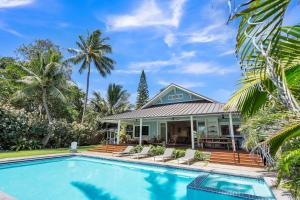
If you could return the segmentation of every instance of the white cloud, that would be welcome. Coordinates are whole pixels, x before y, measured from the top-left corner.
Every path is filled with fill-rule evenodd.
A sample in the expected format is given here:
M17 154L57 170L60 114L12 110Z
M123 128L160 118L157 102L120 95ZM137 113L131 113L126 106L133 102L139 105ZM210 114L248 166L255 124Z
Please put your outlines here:
M180 73L193 74L197 75L204 74L212 74L223 75L234 72L238 71L236 67L228 67L220 66L217 64L209 62L195 62L193 63L187 63L186 65L178 67L174 70L172 72Z
M168 10L160 8L157 4L155 0L144 0L142 4L135 10L130 14L110 16L107 21L109 29L113 30L117 30L130 28L134 28L154 26L165 26L178 27L180 22L181 17L183 12L183 6L186 0L174 0L170 2Z
M165 34L164 41L169 47L172 47L176 41L176 36L174 35L176 34L170 33L166 35Z
M189 60L197 55L195 51L183 51L178 55L174 54L171 58L164 60L155 60L151 61L135 62L131 63L128 69L122 70L117 70L117 72L127 74L137 74L141 72L141 70L145 70L147 72L158 72L163 71L167 73L179 73L199 75L202 74L209 74L224 75L229 73L233 73L239 71L237 67L233 66L225 66L212 62L194 62Z
M200 43L219 42L225 42L234 37L234 30L230 27L224 24L218 22L218 23L213 24L202 29L183 34L186 39L186 43Z
M11 28L6 24L2 21L0 21L0 30L1 30L3 31L11 34L18 37L24 37L24 35L17 31Z
M201 15L199 24L202 27L196 27L183 33L182 33L185 43L209 43L214 42L221 43L225 43L231 39L235 37L235 29L226 24L227 19L228 15L226 8L226 1L222 0L217 0L203 6L202 10L200 11Z
M184 51L179 55L173 55L170 59L164 60L147 61L141 62L135 62L130 64L130 70L140 70L157 71L164 67L170 66L174 66L178 65L184 61L185 59L193 57L197 54L196 53L195 51Z
M176 85L177 84L183 87L188 88L204 87L205 85L206 84L202 82L192 81L182 81L180 82L176 81ZM158 83L159 85L166 86L170 85L173 82L163 80L159 80Z
M28 5L32 3L33 3L34 0L0 0L0 8L6 8L15 7Z
M124 74L140 74L141 72L141 70L123 70L119 69L121 70L114 70L114 72Z
M235 49L230 49L226 51L224 51L224 52L220 54L220 56L224 56L233 55L234 57L235 53Z

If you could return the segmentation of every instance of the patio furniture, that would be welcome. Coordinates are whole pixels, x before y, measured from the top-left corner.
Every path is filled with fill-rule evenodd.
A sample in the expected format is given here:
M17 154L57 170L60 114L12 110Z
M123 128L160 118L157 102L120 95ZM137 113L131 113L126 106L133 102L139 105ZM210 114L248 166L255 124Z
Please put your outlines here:
M190 164L190 162L194 160L196 150L188 149L187 149L184 157L178 158L177 160L179 165L179 163L188 163L189 166Z
M172 159L172 155L173 155L174 148L169 148L165 149L165 150L163 155L155 156L154 157L154 161L159 160L163 160L161 161L165 162L165 160Z
M77 152L77 142L72 142L70 148L70 152L75 153Z
M133 148L133 146L127 146L125 150L124 148L124 151L120 152L114 152L113 151L112 156L117 156L121 157L122 156L131 155L131 151Z
M218 137L213 137L211 138L205 138L199 139L199 143L202 148L205 148L206 145L210 145L211 148L216 148L216 145L220 145L223 146L229 150L229 149L232 144L232 142L230 138Z
M132 158L137 158L138 159L149 156L150 147L143 147L142 151L140 153L136 153L132 155Z

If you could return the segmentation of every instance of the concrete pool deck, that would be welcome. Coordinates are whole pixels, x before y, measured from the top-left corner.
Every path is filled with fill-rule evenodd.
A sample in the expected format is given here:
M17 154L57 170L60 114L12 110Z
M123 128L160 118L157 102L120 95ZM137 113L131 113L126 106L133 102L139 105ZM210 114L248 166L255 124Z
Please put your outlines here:
M69 153L55 154L34 156L13 158L0 159L0 163L9 163L17 161L42 159L49 158L65 156L78 155L100 158L110 159L122 161L126 161L139 163L150 164L154 164L158 166L167 166L171 167L187 169L196 170L200 170L210 172L221 173L240 176L244 176L256 178L260 177L264 179L270 188L272 189L273 193L278 200L291 200L292 198L289 192L285 190L274 187L276 180L276 175L274 172L270 172L263 168L245 167L241 166L227 165L218 164L214 163L210 163L202 161L193 162L191 165L182 164L178 164L176 159L163 162L154 162L154 158L150 157L139 159L133 159L129 156L119 157L115 157L110 153L86 152L80 153ZM1 190L0 193L0 200L5 196L3 192L1 197Z

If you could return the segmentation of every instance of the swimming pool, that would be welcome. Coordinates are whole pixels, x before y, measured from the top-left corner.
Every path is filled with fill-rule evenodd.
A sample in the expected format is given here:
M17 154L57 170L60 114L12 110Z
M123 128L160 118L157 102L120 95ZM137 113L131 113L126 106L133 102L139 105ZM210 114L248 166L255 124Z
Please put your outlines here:
M70 156L64 157L38 160L4 164L0 164L0 190L20 200L55 200L94 200L98 199L111 200L135 200L152 199L172 200L178 199L182 200L191 199L197 199L211 195L217 197L217 193L206 191L210 194L203 193L199 190L195 190L192 195L187 195L189 189L187 186L199 177L205 177L206 185L221 191L223 190L238 188L235 192L243 189L250 194L259 191L259 194L267 198L273 198L272 194L264 182L256 182L252 179L218 174L210 174L206 172L179 169L167 167L156 166L127 162L116 161L104 159L93 158L82 156ZM239 188L239 180L246 181L248 185ZM244 198L239 198L225 194L226 199L246 199ZM236 185L227 185L226 189L226 181L234 183ZM222 181L221 185L216 182Z

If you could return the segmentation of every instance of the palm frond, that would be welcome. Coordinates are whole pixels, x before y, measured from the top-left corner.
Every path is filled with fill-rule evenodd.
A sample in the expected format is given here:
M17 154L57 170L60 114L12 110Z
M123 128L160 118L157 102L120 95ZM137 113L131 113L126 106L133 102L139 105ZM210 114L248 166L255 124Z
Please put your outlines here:
M289 140L300 136L300 123L298 123L293 125L292 125L282 130L267 140L266 142L269 146L270 150L270 154L273 156L275 156L277 152L284 143Z

